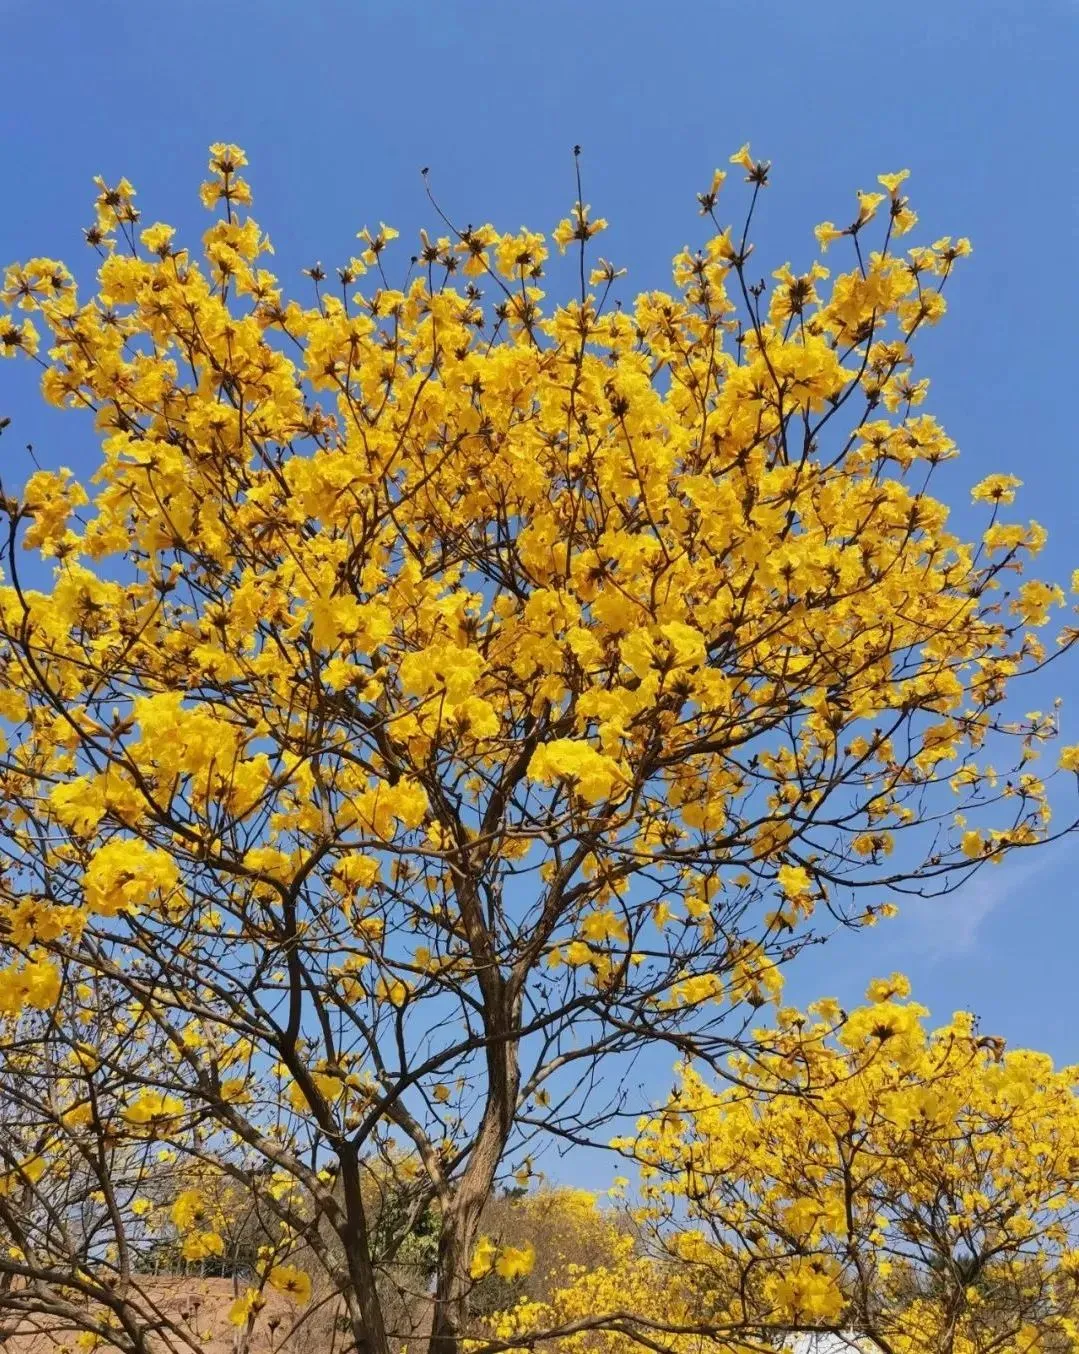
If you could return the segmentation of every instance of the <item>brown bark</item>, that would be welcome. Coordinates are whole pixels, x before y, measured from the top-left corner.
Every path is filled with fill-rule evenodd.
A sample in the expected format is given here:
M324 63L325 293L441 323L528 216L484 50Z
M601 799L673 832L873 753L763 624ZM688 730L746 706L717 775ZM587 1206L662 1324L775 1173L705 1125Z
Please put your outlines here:
M487 1201L512 1128L520 1082L516 1011L507 1010L507 989L500 982L498 999L489 1010L489 1033L493 1036L488 1046L488 1094L482 1123L470 1159L451 1200L443 1213L428 1354L459 1354L468 1318L467 1304L471 1283L469 1268L481 1214Z
M347 1267L356 1301L349 1306L353 1337L358 1354L390 1354L390 1347L386 1332L374 1267L372 1263L365 1211L361 1192L359 1163L354 1152L341 1156L340 1174L345 1216L340 1233Z

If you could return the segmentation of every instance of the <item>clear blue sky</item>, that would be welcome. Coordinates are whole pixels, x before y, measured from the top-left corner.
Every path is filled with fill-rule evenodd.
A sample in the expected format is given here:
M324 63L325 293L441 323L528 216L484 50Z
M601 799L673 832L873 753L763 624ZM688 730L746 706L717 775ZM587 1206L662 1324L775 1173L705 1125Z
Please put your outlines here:
M370 3L360 0L176 0L171 4L70 0L0 0L3 93L0 97L0 262L46 253L86 269L80 229L91 221L92 174L132 179L145 217L203 230L196 194L210 140L235 140L249 151L257 220L273 235L279 272L288 280L317 258L330 267L348 256L358 227L384 219L408 237L429 220L418 169L429 164L440 199L459 222L550 228L573 202L572 143L584 146L585 198L612 223L602 252L628 268L634 289L667 285L671 254L701 236L694 195L743 140L775 164L758 235L766 268L809 258L815 222L850 219L854 190L872 187L876 173L906 167L924 238L968 233L976 252L949 285L951 314L922 346L922 368L934 378L930 404L964 452L937 484L964 523L967 486L991 471L1012 470L1026 480L1019 506L1051 532L1041 572L1064 583L1079 560L1079 487L1074 416L1065 392L1074 388L1079 290L1075 71L1079 62L1079 0L884 3L579 0ZM825 950L790 973L798 1000L827 993L855 1001L871 975L903 967L936 1015L964 1006L979 1011L987 1029L1079 1062L1075 956L1079 950L1079 842L984 873L956 899L907 909L899 921ZM4 480L21 480L30 439L44 462L88 470L95 453L85 422L38 408L27 371L0 366L0 413L14 419L0 446ZM1069 742L1079 738L1079 661L1061 666L1017 708L1045 707L1055 690L1067 698ZM1076 809L1074 789L1059 808Z

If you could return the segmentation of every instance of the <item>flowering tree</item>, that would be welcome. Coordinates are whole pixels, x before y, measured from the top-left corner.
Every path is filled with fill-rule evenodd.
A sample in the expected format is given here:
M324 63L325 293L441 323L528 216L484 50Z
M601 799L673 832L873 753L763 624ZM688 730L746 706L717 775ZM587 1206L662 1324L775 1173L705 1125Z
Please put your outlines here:
M0 602L1 711L8 745L0 771L1 1082L16 1130L4 1145L0 1273L25 1310L50 1310L131 1352L187 1337L164 1326L138 1265L163 1209L191 1258L227 1251L215 1187L179 1183L171 1203L147 1188L167 1164L178 1183L226 1177L268 1234L233 1317L248 1338L268 1284L295 1300L298 1323L326 1303L354 1348L385 1354L394 1338L379 1286L421 1218L437 1218L436 1256L416 1277L432 1354L458 1350L475 1268L522 1269L525 1258L476 1250L480 1213L504 1170L526 1179L542 1142L603 1142L633 1104L625 1069L646 1043L716 1070L743 1045L754 1009L780 995L783 964L834 926L875 922L902 892L946 892L982 864L1048 838L1046 786L1032 767L1055 719L1006 720L1000 706L1012 682L1053 655L1040 635L1062 590L1032 579L1004 589L1044 540L1038 524L1002 520L1018 481L996 473L974 489L987 523L972 543L951 534L927 481L955 447L923 405L928 383L912 371L917 333L944 314L943 288L967 241L898 248L916 222L897 173L860 197L850 226L816 233L849 251L849 271L778 269L771 292L754 280L749 229L770 168L740 150L751 203L738 232L718 225L721 172L699 199L708 238L675 258L675 294L645 293L625 309L611 301L621 270L589 253L603 223L580 201L552 237L572 261L574 299L543 309L544 237L484 227L425 234L398 288L387 280L393 230L368 231L333 285L318 266L302 305L262 266L271 244L251 217L241 151L216 144L201 197L214 216L198 257L163 223L142 227L131 184L101 184L88 241L100 257L96 295L83 300L62 264L38 257L7 271L0 348L38 361L45 400L82 415L102 444L90 494L66 469L40 470L2 501L10 527ZM20 561L19 544L55 563L52 585L35 588Z
M586 1272L571 1272L545 1302L523 1301L492 1320L493 1332L518 1347L542 1332L562 1351L663 1348L679 1351L776 1348L801 1331L843 1336L850 1348L894 1354L983 1354L993 1350L1073 1350L1079 1312L1079 1068L1054 1069L1045 1054L1005 1050L1003 1040L978 1035L972 1016L958 1012L946 1027L927 1033L924 1008L904 1000L910 988L898 974L869 988L870 1004L847 1015L832 1000L817 1002L807 1015L784 1008L777 1028L762 1035L765 1056L735 1055L729 1083L717 1090L687 1066L670 1101L620 1145L640 1166L642 1189L636 1215L649 1246Z

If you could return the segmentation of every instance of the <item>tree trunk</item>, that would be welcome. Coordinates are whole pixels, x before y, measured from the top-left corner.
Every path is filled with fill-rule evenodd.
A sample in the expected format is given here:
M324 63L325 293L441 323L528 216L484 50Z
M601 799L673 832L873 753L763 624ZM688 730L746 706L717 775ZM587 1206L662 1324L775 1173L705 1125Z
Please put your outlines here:
M349 1304L354 1343L358 1354L390 1354L390 1350L370 1250L366 1219L361 1192L359 1165L354 1153L340 1158L340 1175L345 1213L345 1223L341 1233L346 1263L356 1299L355 1304Z
M502 1158L514 1120L520 1081L517 1037L512 1032L515 1021L499 1021L501 1037L488 1044L488 1095L483 1119L474 1149L449 1207L443 1213L428 1354L460 1354L468 1317L468 1297L471 1286L470 1265L481 1213L490 1196L498 1166Z
M428 1348L429 1354L459 1354L468 1316L467 1304L470 1285L469 1267L478 1221L478 1214L470 1223L462 1217L454 1226L444 1227L440 1238L436 1289L433 1302L431 1335Z

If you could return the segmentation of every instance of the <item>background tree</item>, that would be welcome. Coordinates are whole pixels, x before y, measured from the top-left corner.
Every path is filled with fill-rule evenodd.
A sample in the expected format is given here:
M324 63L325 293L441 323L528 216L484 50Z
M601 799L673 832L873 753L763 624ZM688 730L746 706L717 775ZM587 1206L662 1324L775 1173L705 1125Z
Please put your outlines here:
M9 732L0 788L5 1087L34 1062L67 1088L36 1101L40 1132L11 1170L36 1199L99 1151L224 1173L271 1215L275 1235L236 1319L249 1332L268 1283L311 1312L312 1290L340 1297L352 1347L382 1354L391 1347L381 1281L417 1220L438 1214L427 1326L432 1354L456 1354L465 1327L481 1213L498 1182L547 1142L601 1143L637 1104L629 1072L636 1052L657 1042L718 1072L732 1049L752 1046L752 1011L781 993L781 966L835 925L874 922L901 891L947 892L980 864L1048 837L1046 787L1031 766L1055 719L1000 714L1010 683L1052 656L1039 634L1062 590L1034 579L1009 586L1045 533L1001 518L1018 482L995 474L974 489L989 519L977 542L957 539L926 483L955 447L923 406L927 382L913 373L915 336L944 313L942 290L967 241L897 248L916 222L896 173L860 197L850 226L816 233L850 250L850 272L778 270L771 293L752 275L749 230L770 166L737 152L752 198L742 230L719 227L720 172L699 200L712 225L700 251L675 258L675 295L646 293L624 310L610 300L620 270L587 254L603 223L580 200L552 237L572 257L572 299L543 312L544 237L485 226L426 235L396 288L386 278L393 230L368 231L332 285L317 265L303 306L261 265L270 243L252 218L239 148L215 144L202 200L215 213L198 258L162 223L142 227L131 183L101 183L88 242L100 255L96 294L84 301L63 264L38 257L7 271L0 349L39 361L45 400L83 414L102 442L92 497L66 470L40 470L4 501L10 525L0 612L1 711ZM105 1304L123 1349L174 1338L139 1297L130 1241L137 1177L107 1198L89 1241L42 1213L5 1204L10 1246L0 1263L34 1303ZM386 1164L397 1173L400 1226L387 1246L366 1201ZM20 566L19 542L56 563L51 586L34 588ZM215 1252L225 1239L199 1218L182 1244Z
M614 1267L637 1251L637 1230L626 1212L609 1205L595 1192L569 1187L542 1187L533 1193L512 1191L488 1204L481 1221L482 1235L473 1257L472 1272L477 1281L469 1300L473 1335L482 1334L481 1320L495 1313L524 1304L547 1304L576 1275Z
M800 1333L828 1333L884 1354L983 1354L999 1350L1065 1350L1074 1348L1079 1294L1079 1113L1076 1067L1055 1070L1045 1054L1005 1050L1002 1039L978 1035L973 1018L961 1011L943 1028L927 1033L924 1009L906 1000L907 982L895 975L870 987L870 1004L847 1015L831 1000L816 1003L808 1015L784 1008L763 1056L736 1055L728 1084L714 1089L687 1067L668 1103L621 1146L640 1165L641 1195L636 1217L648 1242L638 1253L573 1276L544 1303L522 1303L495 1318L490 1327L506 1340L569 1331L556 1344L566 1350L686 1349L773 1349Z

